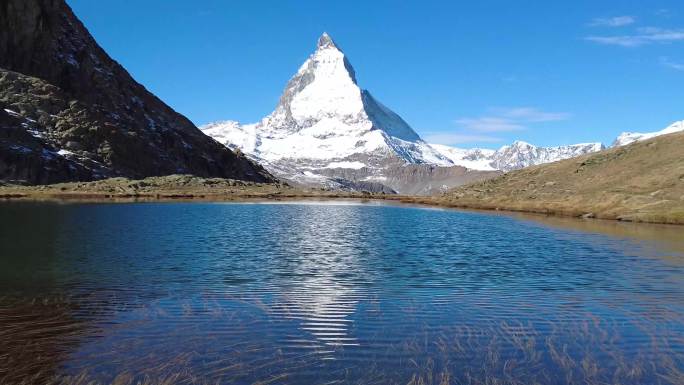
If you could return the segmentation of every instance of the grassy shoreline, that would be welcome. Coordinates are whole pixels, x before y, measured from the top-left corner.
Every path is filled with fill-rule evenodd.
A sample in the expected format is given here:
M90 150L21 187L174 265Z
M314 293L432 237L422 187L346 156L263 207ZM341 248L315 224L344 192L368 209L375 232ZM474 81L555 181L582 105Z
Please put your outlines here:
M130 180L122 178L116 178L92 182L77 182L36 186L0 185L0 201L47 201L70 202L163 202L186 201L221 202L324 200L370 200L448 208L503 212L540 214L550 216L605 219L632 222L671 224L684 225L684 218L665 214L644 216L622 216L619 210L609 216L604 213L588 215L585 207L565 207L556 202L528 201L506 203L462 196L456 199L450 194L439 196L413 196L380 194L374 193L333 191L321 189L301 189L282 184L263 184L223 179L207 179L184 175L171 175L173 176L147 178L142 180Z

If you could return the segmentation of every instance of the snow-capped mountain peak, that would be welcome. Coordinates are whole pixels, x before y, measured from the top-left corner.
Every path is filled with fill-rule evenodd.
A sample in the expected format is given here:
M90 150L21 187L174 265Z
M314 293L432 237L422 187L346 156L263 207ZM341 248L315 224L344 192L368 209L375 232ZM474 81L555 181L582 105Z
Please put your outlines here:
M329 164L347 164L339 162L359 162L370 168L379 168L388 163L453 165L448 159L422 141L418 135L401 117L379 102L367 91L358 86L354 69L344 53L328 34L324 33L318 40L316 50L303 64L287 84L278 104L273 112L256 124L240 125L233 122L209 124L203 128L205 132L228 146L240 149L247 154L267 164L286 160L294 166L316 169Z
M612 146L621 146L629 144L634 142L639 141L650 139L658 136L672 133L677 132L684 131L684 121L679 121L672 124L666 128L662 130L654 132L647 133L629 132L624 132L619 135L614 142Z
M319 38L317 43L317 47L318 49L331 48L339 49L330 36L327 32L323 32L323 33Z
M515 140L512 145L512 147L521 148L526 148L537 147L527 142L519 140Z
M281 119L299 128L306 128L311 122L333 117L345 120L354 119L359 112L363 110L361 91L357 85L354 70L344 54L326 33L319 38L316 51L306 60L297 73L287 84L275 112L271 115L274 121L267 123L279 125Z
M520 152L531 151L537 148L537 147L527 142L519 140L515 140L511 145L505 145L501 147L498 151L502 152L503 151L515 151Z

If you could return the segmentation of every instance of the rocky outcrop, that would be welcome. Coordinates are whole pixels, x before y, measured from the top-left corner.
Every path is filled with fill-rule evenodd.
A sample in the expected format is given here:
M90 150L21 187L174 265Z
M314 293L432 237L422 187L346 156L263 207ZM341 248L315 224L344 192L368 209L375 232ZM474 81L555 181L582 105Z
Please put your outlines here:
M473 170L458 166L444 167L425 164L419 164L417 165L410 165L389 168L385 173L386 179L383 183L405 194L412 195L433 195L438 194L454 187L494 177L501 174L497 171L483 171Z
M346 180L350 187L359 186L356 190L364 190L372 192L381 192L390 193L397 192L408 195L433 195L441 193L451 188L465 184L495 177L502 173L498 171L485 171L473 170L458 166L444 167L427 164L415 164L401 165L385 165L381 174L371 168L351 169L347 168L327 169L318 170L319 174L333 179L339 183ZM364 184L373 183L375 188L368 187L363 188Z
M0 178L10 182L23 181L29 181L40 184L45 184L68 180L88 180L91 172L77 163L58 154L58 150L30 134L26 128L31 122L21 118L15 114L11 114L0 102Z
M123 67L109 57L97 43L63 0L5 0L0 3L0 102L3 128L0 161L0 179L17 179L31 184L73 180L91 180L114 176L141 177L182 173L208 177L221 177L265 182L274 178L260 166L241 155L237 155L200 131L188 119L176 112L135 81Z

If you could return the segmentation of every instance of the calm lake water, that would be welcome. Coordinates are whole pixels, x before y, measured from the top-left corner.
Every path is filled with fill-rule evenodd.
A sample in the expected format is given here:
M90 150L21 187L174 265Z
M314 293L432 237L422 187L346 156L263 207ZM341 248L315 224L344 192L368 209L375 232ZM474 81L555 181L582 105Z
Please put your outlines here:
M513 216L411 207L353 203L243 204L176 203L84 204L0 203L0 383L101 382L167 381L171 383L415 384L684 384L684 228Z

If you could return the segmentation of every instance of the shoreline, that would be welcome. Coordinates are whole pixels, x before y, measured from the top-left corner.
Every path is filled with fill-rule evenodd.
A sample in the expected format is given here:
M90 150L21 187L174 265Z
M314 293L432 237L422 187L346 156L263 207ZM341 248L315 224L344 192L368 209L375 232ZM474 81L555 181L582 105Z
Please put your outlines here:
M161 189L155 192L123 192L125 193L68 190L62 191L41 191L39 186L0 186L0 202L42 202L87 203L184 202L266 202L328 201L343 200L389 202L404 205L413 205L481 212L508 214L525 214L543 217L552 217L633 223L683 226L682 222L651 220L647 218L626 218L615 215L606 216L599 214L585 215L580 209L570 210L555 209L551 207L531 208L509 207L484 203L455 202L442 196L417 196L354 192L327 191L319 190L311 191L286 188L282 191L264 192L246 190L229 192L205 191L165 191Z

